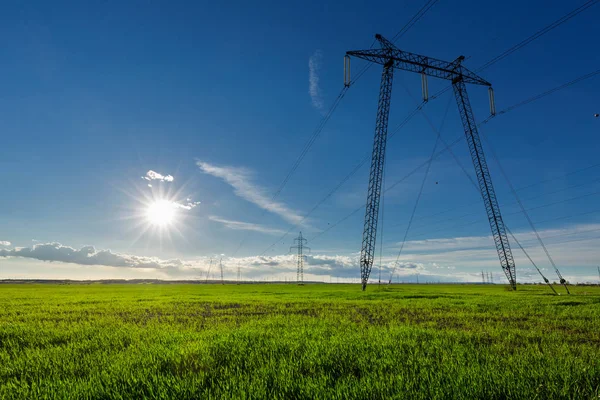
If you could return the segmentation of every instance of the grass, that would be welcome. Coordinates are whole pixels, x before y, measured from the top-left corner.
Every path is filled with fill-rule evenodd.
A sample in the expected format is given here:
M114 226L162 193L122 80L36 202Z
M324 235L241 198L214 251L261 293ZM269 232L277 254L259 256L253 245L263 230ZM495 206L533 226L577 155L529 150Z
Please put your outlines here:
M316 399L332 398L405 399L598 399L600 395L600 287L572 287L573 296L550 296L546 287L523 286L513 293L500 286L466 285L395 285L390 288L371 286L363 293L357 285L108 285L23 285L0 285L0 399L40 399L49 398L91 399L160 398L197 399L223 398Z

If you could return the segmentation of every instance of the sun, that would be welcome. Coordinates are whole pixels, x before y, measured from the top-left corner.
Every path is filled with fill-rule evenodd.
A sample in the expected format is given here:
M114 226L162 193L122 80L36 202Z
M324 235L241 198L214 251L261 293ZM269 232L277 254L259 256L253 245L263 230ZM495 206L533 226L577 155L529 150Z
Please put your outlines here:
M159 227L165 227L172 224L175 220L176 216L176 208L173 202L165 200L158 200L151 203L147 206L146 213L146 217L152 226L153 225Z

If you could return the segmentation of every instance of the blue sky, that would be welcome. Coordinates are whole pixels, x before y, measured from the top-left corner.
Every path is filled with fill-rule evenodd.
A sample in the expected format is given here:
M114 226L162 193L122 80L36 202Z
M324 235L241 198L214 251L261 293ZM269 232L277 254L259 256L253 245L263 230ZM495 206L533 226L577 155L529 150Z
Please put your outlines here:
M0 278L193 278L206 275L210 256L223 256L229 274L240 264L245 276L254 278L295 277L293 257L288 254L292 234L277 242L371 150L381 68L375 65L352 87L276 201L270 200L343 84L343 56L347 50L368 49L376 32L391 38L425 2L421 1L389 2L374 6L372 2L231 2L227 4L196 2L101 2L7 2L0 7L1 60L0 127L3 133L0 154L4 190L0 200L0 240L4 242ZM596 281L600 239L599 166L566 176L570 172L596 164L600 137L599 77L595 77L496 118L481 128L516 188L555 178L519 192L533 219L563 274L573 281ZM482 269L502 276L480 198L452 157L445 153L433 162L402 257L399 279L413 281L418 273L432 281L477 280ZM447 60L466 55L465 65L473 70L576 7L579 2L449 2L441 0L395 44L402 49ZM600 62L594 38L600 37L599 6L593 7L480 73L494 85L498 110L597 69ZM430 156L436 138L425 115L449 143L463 133L451 91L431 102L388 142L386 180L388 187ZM357 279L364 210L360 211L313 241L306 274L311 279ZM393 265L423 177L423 169L385 194L383 268ZM297 228L309 240L365 203L368 175L368 164ZM488 150L487 158L505 219L542 268L551 269ZM389 129L393 130L420 102L420 77L400 71L396 72ZM147 219L147 207L161 199L175 205L176 221L158 228ZM477 120L483 120L489 114L485 87L468 88ZM518 248L513 244L519 281L539 280ZM470 175L474 174L465 141L452 148ZM173 180L142 179L151 170ZM445 83L430 79L430 94L444 87ZM355 73L365 64L359 60L351 60Z

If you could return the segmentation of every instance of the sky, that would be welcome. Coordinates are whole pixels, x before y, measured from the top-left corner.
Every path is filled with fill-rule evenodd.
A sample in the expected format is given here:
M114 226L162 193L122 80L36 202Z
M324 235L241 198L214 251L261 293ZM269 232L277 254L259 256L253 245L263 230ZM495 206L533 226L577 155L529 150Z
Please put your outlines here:
M343 56L347 50L370 49L377 32L391 39L426 1L365 2L268 1L251 3L234 0L225 7L217 2L82 2L8 1L0 5L0 73L3 77L0 104L2 192L0 199L0 279L201 279L216 276L221 258L226 278L236 279L238 266L244 280L295 280L296 258L290 247L301 230L311 249L306 258L305 280L358 282L369 161L331 195L326 197L371 151L382 66L373 65L351 86L282 189L277 191L343 87ZM396 70L391 105L383 197L372 280L387 280L393 270L395 282L480 282L481 271L493 273L495 283L506 282L497 257L480 194L471 182L474 172L452 91L431 100L399 130L395 129L421 102L420 76ZM506 224L550 281L558 279L521 210L493 154L500 162L560 271L570 282L597 282L600 259L600 167L597 156L600 128L600 76L596 76L490 120L479 128L501 210ZM439 2L395 43L400 49L450 61L464 54L464 65L472 71L586 1ZM600 5L594 6L478 74L493 84L498 111L600 68L596 39L600 36ZM542 279L512 239L518 282L538 282ZM486 87L468 86L470 100L478 122L490 115ZM403 177L443 148L435 131L447 142L464 139L432 161L427 176L423 167L403 181ZM447 82L429 78L430 95L446 87ZM351 59L353 78L367 62ZM422 185L423 189L408 233L407 226Z

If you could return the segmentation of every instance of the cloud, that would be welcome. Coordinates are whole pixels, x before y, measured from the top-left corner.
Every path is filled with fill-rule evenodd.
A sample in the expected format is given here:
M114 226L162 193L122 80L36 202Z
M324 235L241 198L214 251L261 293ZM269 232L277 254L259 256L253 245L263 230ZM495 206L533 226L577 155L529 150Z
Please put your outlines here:
M322 53L320 50L316 50L314 54L309 58L309 93L311 98L312 104L316 109L322 112L324 109L324 103L322 98L321 91L319 84L319 74L321 67Z
M157 269L174 268L179 269L185 267L185 263L178 259L167 260L163 260L153 257L144 257L124 254L114 253L109 250L96 250L94 246L85 246L78 250L72 247L64 246L58 242L38 244L31 247L24 247L0 250L0 257L17 257L34 259L44 261L70 263L82 265L99 265L112 267L145 268Z
M506 283L506 279L499 265L497 254L491 236L473 236L452 238L436 238L407 242L394 274L394 281L417 282L481 282L481 270L493 272L496 283ZM145 269L140 274L152 273L157 278L205 279L210 263L210 257L200 257L183 260L164 260L157 258L114 253L109 250L97 250L92 246L85 246L79 249L55 243L38 243L28 248L0 249L0 257L15 257L74 264ZM541 230L540 235L545 238L545 242L563 276L571 282L597 281L597 261L600 255L600 224L586 224L554 229ZM239 257L223 257L223 265L226 279L236 279L238 265L245 279L270 279L285 280L296 279L296 254L278 254L274 252L270 255ZM305 255L305 280L327 281L331 278L345 282L357 282L360 278L359 254L343 252L339 254L319 252ZM548 279L557 280L556 274L532 232L515 230L515 234ZM517 246L513 245L518 282L540 282L541 278ZM396 262L396 250L382 257L380 266L379 255L374 262L370 282L378 282L380 268L382 281L387 282ZM269 232L272 228L244 222L228 220L217 216L210 216L210 220L232 229L249 230L263 229ZM219 277L218 268L213 260L211 271ZM47 271L40 270L40 275L52 274L53 268ZM108 279L120 272L106 272ZM63 269L69 266L61 265Z
M195 202L190 199L192 198L187 198L185 202L180 202L172 201L171 204L176 208L184 209L186 210L190 210L201 204L200 200Z
M10 246L11 244L11 242L7 241L0 241L0 246Z
M252 174L246 169L227 166L217 166L205 162L197 161L197 164L201 171L205 173L221 179L234 188L234 193L238 196L252 203L265 210L278 215L285 220L295 225L300 223L304 218L295 211L288 208L285 204L273 200L268 197L265 190L252 182Z
M141 178L148 181L157 180L163 182L172 182L174 179L174 177L170 175L165 176L159 173L152 170L150 170Z
M432 265L439 269L443 268L453 270L453 274L459 274L463 271L474 271L483 269L495 271L504 283L504 276L500 268L497 254L492 236L472 236L468 237L440 238L407 241L401 258L405 262L416 262ZM600 230L600 224L585 224L559 228L540 230L539 232L553 259L561 273L571 281L583 281L584 276L580 276L586 268L595 268L600 254L600 239L597 235ZM515 230L514 234L540 269L546 269L543 274L552 281L556 279L556 274L545 253L539 244L533 231L523 231L519 232ZM533 269L531 263L511 237L509 239L517 270L517 278L518 282L541 281L539 273ZM399 249L399 243L388 249ZM475 277L470 281L478 281Z
M285 231L278 229L266 227L262 225L250 223L239 221L235 221L223 219L217 216L209 216L209 220L223 224L226 227L233 230L240 230L253 231L267 234L278 235L285 233Z

